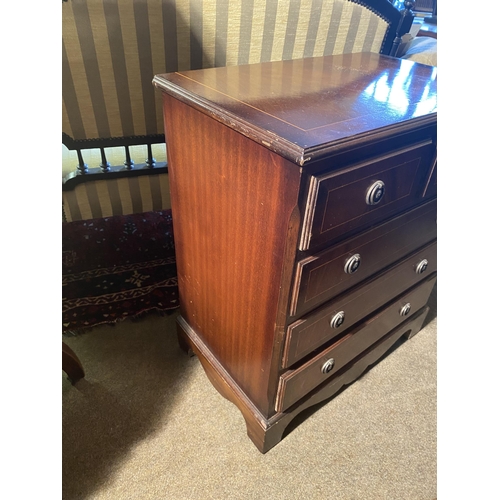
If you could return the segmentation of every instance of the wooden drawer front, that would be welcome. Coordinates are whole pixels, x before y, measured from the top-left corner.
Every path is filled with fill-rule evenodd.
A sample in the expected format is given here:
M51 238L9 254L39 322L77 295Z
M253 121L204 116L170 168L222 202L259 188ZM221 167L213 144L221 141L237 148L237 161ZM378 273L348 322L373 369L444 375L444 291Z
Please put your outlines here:
M340 335L349 328L395 297L435 272L437 268L437 241L412 254L387 271L341 295L320 308L290 325L287 329L282 366L285 368L293 364L325 343ZM335 319L342 322L335 327L330 325Z
M437 235L436 218L436 199L359 235L342 242L316 255L298 261L290 308L290 316L301 315L312 310L313 308L334 297L435 239ZM345 272L346 262L355 255L360 255L361 262L357 270L351 274Z
M435 145L430 140L425 142L334 173L311 177L302 233L299 245L299 250L306 250L315 246L335 239L378 222L389 216L412 206L421 197L422 187L429 170ZM378 202L369 203L367 198L371 187L378 182L383 182L383 189L377 192L383 193Z
M395 345L397 341L403 337L410 338L421 330L430 308L426 306L399 325L372 345L365 351L361 355L356 357L333 376L327 379L310 392L295 405L286 410L287 414L292 415L296 414L297 410L301 411L334 396L344 387L358 379L369 367L378 361Z
M358 326L353 328L339 340L296 370L290 370L281 375L279 383L276 405L276 411L280 412L285 410L307 394L324 381L329 378L360 354L405 320L414 312L418 311L425 306L436 280L435 275L417 286L365 321ZM330 359L334 360L332 369L326 373L321 370ZM408 302L411 306L409 315L401 316L401 310Z

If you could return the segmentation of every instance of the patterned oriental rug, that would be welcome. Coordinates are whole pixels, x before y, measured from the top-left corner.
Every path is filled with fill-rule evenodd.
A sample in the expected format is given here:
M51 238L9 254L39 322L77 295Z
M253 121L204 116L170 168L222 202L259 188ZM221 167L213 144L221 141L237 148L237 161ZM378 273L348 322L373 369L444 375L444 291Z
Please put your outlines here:
M178 308L178 292L171 209L137 214L63 223L62 233L62 312L63 334L78 334L94 326L105 323L113 324L127 318L138 318L151 311L168 314Z

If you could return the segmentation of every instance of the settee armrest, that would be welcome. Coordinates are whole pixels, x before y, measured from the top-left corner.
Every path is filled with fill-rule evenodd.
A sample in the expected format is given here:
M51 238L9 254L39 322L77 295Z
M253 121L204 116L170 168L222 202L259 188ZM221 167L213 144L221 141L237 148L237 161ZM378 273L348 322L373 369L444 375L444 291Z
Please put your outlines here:
M409 42L409 43L404 53L400 58L432 66L437 66L437 39L432 37L424 36L418 36Z

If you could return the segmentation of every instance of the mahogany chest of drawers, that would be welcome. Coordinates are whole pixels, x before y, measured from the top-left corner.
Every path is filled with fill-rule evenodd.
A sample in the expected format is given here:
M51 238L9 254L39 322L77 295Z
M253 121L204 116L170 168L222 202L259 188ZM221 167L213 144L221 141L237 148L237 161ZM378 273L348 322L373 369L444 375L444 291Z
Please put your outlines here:
M249 436L263 454L279 442L290 421L303 410L330 397L376 362L403 336L411 337L420 329L428 311L426 305L436 279L436 68L375 54L363 53L200 70L154 76L154 84L162 91L181 308L178 324L180 345L195 352L214 386L238 407L245 418Z

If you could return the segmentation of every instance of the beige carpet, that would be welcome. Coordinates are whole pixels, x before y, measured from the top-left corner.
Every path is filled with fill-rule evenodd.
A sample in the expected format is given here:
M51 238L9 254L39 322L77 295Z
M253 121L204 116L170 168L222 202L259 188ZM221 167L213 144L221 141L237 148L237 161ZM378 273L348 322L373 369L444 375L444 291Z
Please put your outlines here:
M85 335L64 340L79 356L86 370L86 378L72 386L63 374L62 391L63 499L136 500L144 499L205 500L301 499L434 500L436 494L436 295L434 291L426 326L411 340L402 343L361 378L327 403L321 405L289 433L283 441L265 455L260 454L246 435L246 426L237 408L218 394L206 377L196 357L190 358L178 348L175 335L175 315L166 318L153 314L137 322L126 321L114 327L104 326L96 328Z

